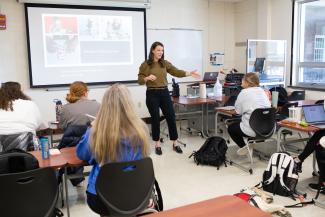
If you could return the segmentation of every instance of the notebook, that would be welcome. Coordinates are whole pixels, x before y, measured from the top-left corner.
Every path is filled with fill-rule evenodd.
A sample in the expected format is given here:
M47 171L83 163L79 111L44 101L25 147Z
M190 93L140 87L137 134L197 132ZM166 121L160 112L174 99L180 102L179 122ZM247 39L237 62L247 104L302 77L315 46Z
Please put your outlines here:
M324 106L321 104L316 104L314 105L309 105L303 106L303 110L305 118L305 121L309 124L314 125L320 128L325 128L325 115Z

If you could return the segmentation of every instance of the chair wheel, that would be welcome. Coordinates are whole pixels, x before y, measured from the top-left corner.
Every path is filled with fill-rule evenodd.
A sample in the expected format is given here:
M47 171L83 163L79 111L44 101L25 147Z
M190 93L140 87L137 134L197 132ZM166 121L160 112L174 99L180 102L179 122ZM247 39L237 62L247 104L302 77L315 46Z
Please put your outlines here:
M251 169L249 169L249 173L252 175L253 174L253 170Z
M230 144L230 140L225 141L229 144Z
M232 165L233 163L234 162L230 161L229 164Z
M160 138L160 142L163 143L164 143L164 139L162 138Z

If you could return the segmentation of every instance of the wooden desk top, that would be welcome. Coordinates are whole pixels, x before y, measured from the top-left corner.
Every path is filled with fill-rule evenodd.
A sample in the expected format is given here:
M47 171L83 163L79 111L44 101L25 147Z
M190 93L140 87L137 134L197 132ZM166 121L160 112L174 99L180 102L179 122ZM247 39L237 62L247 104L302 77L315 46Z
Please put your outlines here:
M216 107L215 110L215 112L217 112L230 116L236 115L236 113L235 109L233 109L229 110Z
M32 154L37 159L39 163L39 167L42 168L47 167L51 167L55 169L57 169L66 165L67 163L66 159L62 154L56 155L51 155L49 159L42 159L42 154L40 150L38 151L33 151L28 153Z
M276 123L278 124L278 125L282 127L290 128L291 129L300 131L305 132L315 132L319 130L319 128L312 125L310 125L306 127L299 125L298 123L285 120L283 120Z
M271 217L271 215L262 211L259 209L251 205L239 198L234 196L222 196L216 198L188 205L168 210L156 214L148 215L154 217L161 217L165 216L172 217L218 217L220 216L225 217Z
M61 154L55 155L51 155L49 159L42 159L42 155L40 150L38 151L33 151L28 153L30 153L38 159L40 168L47 167L51 167L56 169L62 167L69 165L67 166L83 166L88 165L87 162L81 160L77 157L76 152L76 147L67 147L69 148L64 148L60 150Z
M67 148L60 149L61 153L67 161L67 164L70 166L83 166L88 165L87 162L84 161L79 159L76 154L76 147L67 147Z

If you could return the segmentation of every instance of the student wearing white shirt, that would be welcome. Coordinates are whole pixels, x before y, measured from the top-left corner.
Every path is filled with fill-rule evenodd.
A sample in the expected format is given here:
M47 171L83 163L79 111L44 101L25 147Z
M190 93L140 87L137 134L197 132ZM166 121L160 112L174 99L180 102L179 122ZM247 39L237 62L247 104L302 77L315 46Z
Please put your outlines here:
M0 149L7 150L14 148L20 148L27 149L31 147L27 144L17 144L27 140L30 141L27 137L31 136L36 134L36 130L40 127L41 123L41 117L40 112L36 104L27 96L22 92L20 84L16 82L7 82L3 83L0 89ZM9 139L8 135L12 135Z
M40 112L36 104L27 96L21 91L21 87L19 83L15 82L7 82L3 83L0 89L0 135L7 135L20 133L25 132L31 132L35 134L35 132L39 127L41 123L41 117Z
M228 128L228 132L233 141L241 148L236 152L240 155L244 155L247 153L247 149L245 148L246 144L243 137L256 137L255 132L251 128L249 124L249 120L252 113L255 109L259 108L263 108L272 107L266 93L259 85L259 79L256 73L247 73L242 80L242 86L243 90L239 94L235 104L235 109L237 114L241 115L241 122L232 124Z

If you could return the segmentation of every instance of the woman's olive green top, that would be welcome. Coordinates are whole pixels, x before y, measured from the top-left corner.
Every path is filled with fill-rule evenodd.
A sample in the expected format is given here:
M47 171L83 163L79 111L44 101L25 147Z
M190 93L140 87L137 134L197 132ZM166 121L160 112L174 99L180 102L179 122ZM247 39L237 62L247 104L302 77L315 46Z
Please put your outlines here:
M178 69L169 62L167 60L163 60L164 62L164 67L161 67L159 63L155 61L152 65L148 65L147 61L143 62L139 68L138 81L139 84L142 85L146 84L148 88L162 87L166 87L168 85L167 78L167 73L171 74L172 76L179 77L186 77L186 71ZM144 78L150 75L156 75L157 79L153 81L148 80L150 81L145 82Z

